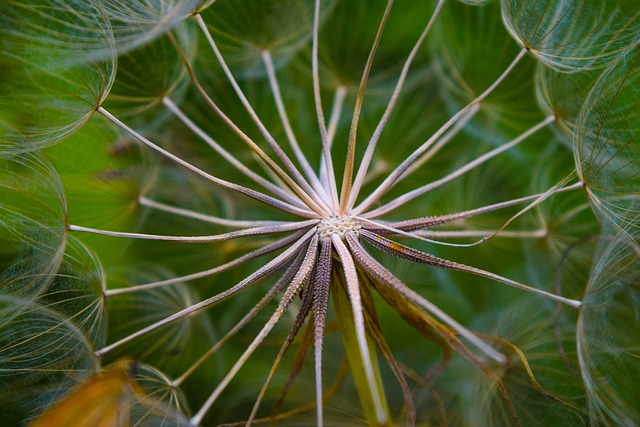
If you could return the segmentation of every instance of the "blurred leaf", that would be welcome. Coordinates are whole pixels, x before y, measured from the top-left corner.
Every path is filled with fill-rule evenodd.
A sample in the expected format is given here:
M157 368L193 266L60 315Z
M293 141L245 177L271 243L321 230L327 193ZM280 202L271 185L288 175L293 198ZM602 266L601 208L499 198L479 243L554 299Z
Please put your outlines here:
M174 426L188 426L188 421L179 414L164 406L162 400L157 398L157 390L149 394L147 389L140 386L136 380L140 375L139 371L140 366L130 360L124 359L115 363L97 375L91 377L56 404L29 426L34 427L56 427L60 426L71 427L110 427L114 426L123 427L131 425L140 426L162 426L170 423Z

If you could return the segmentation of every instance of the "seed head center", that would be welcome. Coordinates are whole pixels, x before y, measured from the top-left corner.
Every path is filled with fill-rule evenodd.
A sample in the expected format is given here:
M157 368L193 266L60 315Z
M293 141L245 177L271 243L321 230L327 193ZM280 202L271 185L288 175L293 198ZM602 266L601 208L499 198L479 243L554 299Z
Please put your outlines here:
M317 235L320 237L330 237L335 234L342 238L348 232L352 232L357 233L361 226L359 222L354 218L350 216L331 216L322 219L318 225Z

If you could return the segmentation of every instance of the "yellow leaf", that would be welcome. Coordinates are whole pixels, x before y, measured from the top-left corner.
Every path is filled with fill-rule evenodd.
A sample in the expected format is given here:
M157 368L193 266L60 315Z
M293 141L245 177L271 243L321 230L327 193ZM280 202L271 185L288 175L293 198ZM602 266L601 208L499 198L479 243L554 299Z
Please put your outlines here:
M136 363L129 359L125 359L117 362L106 370L90 378L59 402L55 404L33 423L30 427L129 427L129 412L132 397L135 393L135 385L132 381L131 375Z

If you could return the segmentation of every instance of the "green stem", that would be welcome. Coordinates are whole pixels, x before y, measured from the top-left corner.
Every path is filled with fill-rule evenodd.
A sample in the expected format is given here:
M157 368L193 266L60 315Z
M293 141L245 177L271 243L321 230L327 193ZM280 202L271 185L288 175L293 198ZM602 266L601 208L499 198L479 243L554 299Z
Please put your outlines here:
M381 427L377 420L373 395L377 394L386 414L386 420L390 419L388 406L382 383L379 365L377 360L375 343L367 334L367 343L377 386L373 391L369 386L366 375L361 353L359 349L352 310L346 288L345 278L340 270L334 270L332 284L332 296L337 318L338 327L343 340L345 350L353 378L367 423L371 427ZM387 423L385 426L391 425Z

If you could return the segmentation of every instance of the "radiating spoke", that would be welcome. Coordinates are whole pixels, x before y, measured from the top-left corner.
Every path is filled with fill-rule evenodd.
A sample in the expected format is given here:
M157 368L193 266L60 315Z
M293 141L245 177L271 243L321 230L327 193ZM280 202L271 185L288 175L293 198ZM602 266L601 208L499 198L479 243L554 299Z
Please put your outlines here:
M181 283L206 277L231 269L248 261L282 248L289 244L294 242L299 239L306 233L304 229L299 232L257 249L219 266L203 271L187 275L140 285L127 287L123 288L111 289L104 291L105 295L109 296L118 294L134 292Z
M263 398L286 353L290 347L308 316L310 312L313 301L313 285L308 284L304 291L301 304L293 325L284 341L278 354L271 368L253 407L250 415L246 423L246 427L252 426ZM310 346L311 342L300 344ZM306 353L305 349L301 349L305 355Z
M393 0L388 0L373 43L361 78L358 90L348 139L348 143L342 184L340 198L340 214L345 214L349 197L351 191L355 158L355 154L358 124L364 99L365 91L374 58L381 39L383 31L393 4Z
M312 46L312 68L314 99L318 122L322 144L322 152L326 175L330 194L332 198L332 206L336 207L339 206L338 195L335 175L330 146L321 99L320 88L318 58L319 30L320 8L321 0L315 0Z
M334 140L347 91L345 86L340 85L336 88L333 100L329 124L327 134L329 148L331 149ZM320 166L319 170L320 180L322 184L326 189L330 188L327 176L327 168L324 156L321 156Z
M319 215L305 208L300 208L243 186L223 180L205 172L193 165L153 143L130 128L102 107L99 107L97 111L119 126L133 136L139 141L159 153L220 187L232 190L248 196L254 199L286 212L303 217L312 218Z
M116 237L147 240L168 241L191 243L209 243L228 240L237 238L257 236L281 233L291 231L295 231L318 224L318 220L307 220L307 221L284 223L286 224L264 226L229 232L216 235L200 236L173 236L138 233L120 232L96 229L92 228L73 225L68 225L69 230Z
M194 71L177 42L172 38L175 47L178 52L194 86L207 104L214 112L234 133L239 138L247 145L252 152L259 156L260 159L283 180L286 184L310 209L319 214L326 213L301 187L288 176L286 172L276 164L274 160L269 156L244 132L224 113L208 94L198 79Z
M384 230L384 232L380 234L389 235L397 235L443 246L460 247L469 247L474 246L485 241L484 239L474 243L454 243L437 240L425 236L411 231L405 231L401 229L392 227L382 222L369 220L362 217L355 217L355 219L366 224L362 227L374 232L379 229Z
M300 268L287 289L276 310L260 332L237 361L226 376L220 382L206 401L196 414L191 418L191 423L197 425L201 420L248 359L270 332L280 319L292 301L297 295L309 276L315 263L318 243L318 238L316 234L311 240L308 246L306 255Z
M486 242L493 237L497 237L519 239L537 239L547 237L549 232L546 228L542 228L534 230L510 231L506 231L502 228L495 230L443 230L439 231L431 230L427 230L405 231L399 228L395 228L387 224L376 221L367 220L366 218L356 217L357 220L368 223L364 228L370 231L387 236L396 236L416 239L438 245L456 247L472 247ZM481 238L471 243L453 243L434 239L465 239L468 238Z
M355 204L360 190L365 178L378 141L384 129L395 106L407 76L410 67L421 46L440 12L445 0L439 0L434 11L425 28L407 58L386 109L369 142L360 164L349 198L349 202L347 208L348 212Z
M490 236L494 235L505 238L524 239L531 239L542 238L548 235L548 230L543 228L533 230L511 231L489 230L444 230L440 231L426 230L420 230L413 232L418 236L428 238L451 238L455 239L464 238L482 238L482 241L487 241Z
M314 288L314 342L315 350L314 355L315 365L316 399L317 427L323 427L323 392L322 369L322 352L326 319L329 297L331 273L332 269L332 244L330 238L324 238L321 242L321 249L317 263Z
M510 286L546 297L555 301L563 303L576 308L580 308L581 302L550 293L546 291L523 284L490 272L481 269L450 261L428 254L401 244L366 230L362 229L359 234L368 242L378 249L396 256L413 262L425 264L440 268L465 272L482 277L488 278L493 280Z
M560 182L550 189L540 197L534 200L515 214L510 217L501 227L496 230L491 234L482 238L478 243L481 243L487 240L500 234L514 221L525 213L529 211L537 206L543 202L548 198L557 192L556 190L564 185L568 181L573 177L571 175ZM583 184L581 182L565 188L584 188ZM562 218L559 220L562 221Z
M403 174L398 177L398 182L401 181L424 165L429 160L437 154L440 150L442 148L456 136L475 115L480 109L480 105L475 105L464 115L461 118L452 128L429 149L424 152Z
M427 149L431 146L450 128L490 94L509 74L526 54L527 50L523 48L507 68L489 88L463 108L450 119L435 133L416 150L401 163L361 204L354 208L352 213L359 214L369 207L388 191L414 162L418 160ZM352 194L352 201L351 205L355 204L357 194L354 183L354 191ZM360 168L361 169L369 154L367 151ZM366 173L366 168L362 174L362 179ZM366 164L368 168L369 157ZM370 155L373 156L373 148Z
M239 171L252 180L274 194L290 203L300 207L305 207L299 199L291 196L291 194L285 191L280 187L267 180L254 172L221 146L205 132L200 128L169 98L165 97L163 100L164 105L172 111L176 116L181 121L190 129Z
M406 425L411 426L415 426L416 413L415 412L415 407L409 386L399 364L393 355L392 351L384 337L378 322L372 319L373 315L368 315L366 324L368 333L375 342L378 348L387 362L401 388L406 411L407 412L406 421ZM362 277L368 287L372 288L369 277Z
M364 249L355 236L351 235L346 238L350 248L358 264L374 279L393 288L407 298L435 315L452 328L459 334L468 340L489 357L503 364L506 360L505 356L498 352L435 305L409 288L376 260Z
M333 101L327 133L329 147L333 146L333 143L337 129L347 91L347 87L340 85L336 87ZM327 169L321 168L321 172L326 172Z
M496 148L475 159L438 180L420 187L405 194L367 213L367 216L379 216L389 212L418 197L455 179L504 152L516 146L530 136L555 121L555 116L550 116L542 121L511 141ZM354 212L360 211L363 208L357 207ZM391 189L391 183L386 190ZM380 192L381 197L385 192Z
M124 338L103 348L96 351L95 355L99 357L116 348L136 338L146 334L168 324L206 308L235 294L269 276L282 268L296 256L298 252L312 237L316 233L316 229L313 228L281 254L268 263L251 274L239 283L224 291L167 317Z
M262 299L239 321L235 324L233 328L197 361L179 377L170 384L174 387L178 387L200 366L212 355L255 317L291 280L295 275L300 265L301 259L300 262L293 262L283 275Z
M225 74L249 115L258 128L261 134L285 166L285 167L292 175L293 179L306 193L315 202L322 206L329 213L329 208L322 199L318 196L275 140L260 119L237 83L219 50L211 34L199 13L193 16L206 38L211 48L219 62Z
M457 213L438 216L418 218L387 224L390 228L406 231L410 231L433 227L482 214L528 202L534 202L553 194L557 194L578 189L584 188L584 183L578 182L569 186L557 188L556 185L546 192L485 206L470 210ZM371 230L375 232L385 234L384 229L376 230ZM368 217L365 213L362 217Z
M270 221L248 220L232 220L225 218L208 215L186 209L168 205L146 197L142 196L139 199L139 203L144 206L187 218L190 218L227 227L240 228L257 227L283 224L283 221Z
M291 363L287 378L280 390L279 396L271 408L270 415L267 419L274 420L288 418L287 414L291 415L298 414L309 411L315 408L315 402L309 403L283 413L279 413L287 395L304 367L304 363L307 355L312 345L313 339L313 330L309 324L304 334L301 338L301 341Z
M325 188L323 188L318 177L300 147L289 120L283 100L279 84L276 75L271 54L269 50L262 51L263 62L267 71L268 78L276 106L282 123L289 142L300 165L307 178L315 190L319 194L323 197L323 200L328 201L330 200Z

